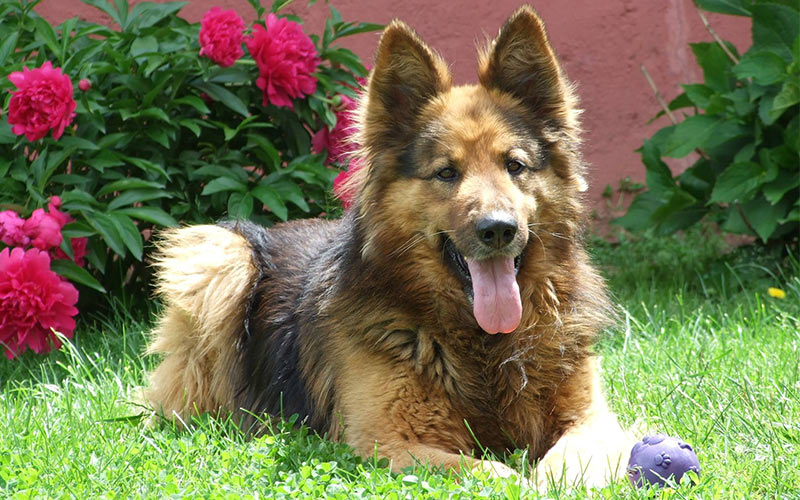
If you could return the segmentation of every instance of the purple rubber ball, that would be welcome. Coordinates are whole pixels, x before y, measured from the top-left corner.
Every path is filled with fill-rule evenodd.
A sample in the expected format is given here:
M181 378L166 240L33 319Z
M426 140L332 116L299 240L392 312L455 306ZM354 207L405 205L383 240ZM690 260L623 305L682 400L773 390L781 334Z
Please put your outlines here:
M641 487L646 484L665 487L670 476L678 484L686 472L691 470L698 474L700 473L700 466L697 456L690 445L675 437L659 434L645 437L633 447L627 468L628 476L634 486Z

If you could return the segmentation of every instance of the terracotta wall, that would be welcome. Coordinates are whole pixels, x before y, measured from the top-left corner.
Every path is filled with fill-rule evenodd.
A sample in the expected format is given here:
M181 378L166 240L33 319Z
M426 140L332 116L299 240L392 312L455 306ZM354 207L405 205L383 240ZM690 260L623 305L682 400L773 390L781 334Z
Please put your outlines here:
M645 172L635 151L643 139L665 124L666 117L652 124L646 124L660 109L640 69L643 63L669 101L680 91L679 84L696 81L702 77L687 43L711 40L690 0L539 0L533 4L545 21L553 45L571 79L577 82L584 110L585 154L592 166L590 198L601 217L610 214L601 195L607 183L615 187L625 175L641 182ZM440 52L451 65L456 83L469 83L476 79L476 47L495 34L505 19L521 2L513 0L467 0L443 2L424 0L395 1L387 0L332 0L345 19L383 23L397 17L412 25L424 40ZM44 0L36 10L55 24L75 15L91 20L111 23L107 16L77 0ZM749 19L709 14L712 26L722 37L731 41L742 51L749 45ZM206 10L215 5L236 9L249 23L253 18L252 9L246 0L191 0L180 14L190 21L199 21ZM321 0L311 7L299 0L288 9L305 19L307 33L320 33L329 5ZM371 61L379 36L375 33L355 36L345 43L367 62ZM261 0L267 6L270 0Z

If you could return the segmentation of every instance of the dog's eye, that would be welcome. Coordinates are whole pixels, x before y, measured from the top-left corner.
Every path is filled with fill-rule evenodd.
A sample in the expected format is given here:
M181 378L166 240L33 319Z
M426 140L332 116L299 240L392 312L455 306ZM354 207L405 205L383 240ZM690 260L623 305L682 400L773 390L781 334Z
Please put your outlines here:
M437 178L447 181L451 181L457 178L458 172L454 168L450 167L446 167L439 170L436 174Z
M510 159L506 161L506 170L512 175L518 175L522 173L526 168L525 164L518 160L514 159Z

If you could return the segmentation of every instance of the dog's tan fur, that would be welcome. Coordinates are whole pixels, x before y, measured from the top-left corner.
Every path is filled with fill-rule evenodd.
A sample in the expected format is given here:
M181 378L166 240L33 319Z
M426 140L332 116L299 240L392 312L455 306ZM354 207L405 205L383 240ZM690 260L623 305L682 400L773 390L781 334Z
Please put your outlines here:
M196 412L231 411L247 423L247 415L295 411L314 429L351 444L360 454L389 456L395 469L419 462L447 467L484 469L503 476L514 474L504 465L482 459L480 448L501 453L516 447L529 449L531 460L538 460L536 482L543 488L548 477L597 486L622 473L622 457L632 444L607 406L591 345L599 329L608 323L609 308L601 279L590 265L581 241L584 166L580 156L576 98L548 43L542 23L532 9L524 7L514 14L480 58L480 85L453 87L446 64L403 23L392 22L382 37L360 116L364 166L354 177L355 206L341 221L297 221L265 230L246 224L184 228L166 234L157 263L159 290L167 305L148 352L165 355L152 377L148 399L165 415L186 419ZM521 229L507 250L521 254L517 278L522 302L521 324L509 335L489 335L478 328L462 282L444 259L441 240L446 235L461 252L475 257L485 250L474 242L474 223L483 213L500 210L513 214ZM509 155L537 167L512 178L505 167ZM435 177L444 164L457 167L459 182L442 182Z

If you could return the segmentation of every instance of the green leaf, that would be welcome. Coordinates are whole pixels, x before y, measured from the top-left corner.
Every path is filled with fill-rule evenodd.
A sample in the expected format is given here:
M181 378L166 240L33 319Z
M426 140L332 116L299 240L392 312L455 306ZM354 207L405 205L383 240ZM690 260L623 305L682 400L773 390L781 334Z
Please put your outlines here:
M107 205L108 210L113 210L125 206L152 200L154 199L169 198L173 197L170 193L162 189L130 189L123 192L113 198Z
M797 104L800 102L800 87L796 79L787 79L784 84L781 90L775 97L769 114L773 121L778 119L788 108Z
M660 151L653 141L649 140L645 140L642 150L642 160L646 167L646 182L650 190L658 192L669 190L675 188L675 182L671 172L667 165L661 160Z
M214 194L214 193L227 191L246 192L246 185L235 180L229 177L220 177L209 182L204 188L201 194L206 195Z
M56 34L52 26L44 18L38 17L34 20L36 27L36 38L44 42L53 54L60 60L61 52L61 47Z
M370 23L347 23L344 26L335 30L333 40L362 33L384 30L385 26L386 25Z
M51 261L50 267L54 272L74 283L86 286L102 293L108 293L105 289L89 272L75 264L72 260L64 259L55 259Z
M90 206L95 206L99 204L95 197L83 190L77 188L70 191L62 192L61 197L64 209L68 210L73 208L77 205Z
M111 17L116 23L122 27L123 23L118 14L116 8L111 5L107 0L81 0L85 3L91 6L95 7L99 9Z
M711 202L722 203L729 203L737 201L746 201L750 196L764 181L766 174L764 167L757 163L753 162L742 162L730 165L724 170L717 180L711 195Z
M72 221L64 226L62 230L62 234L65 239L85 237L93 236L97 234L91 227L86 224L82 222L76 221Z
M226 106L246 118L250 116L250 114L244 102L237 96L223 87L213 83L207 83L200 81L195 81L191 85L206 93L213 99L221 102Z
M737 77L741 79L751 78L757 83L761 85L770 85L782 81L785 75L787 65L781 57L773 52L762 50L749 50L742 58L733 70Z
M759 100L758 111L758 115L760 120L766 125L772 125L778 117L773 116L774 101L777 94L769 94L764 96Z
M136 220L141 220L165 227L174 227L178 225L178 221L173 217L160 208L151 206L144 206L140 207L135 207L116 210L114 213L126 215Z
M97 144L81 137L64 135L59 141L59 145L60 144L64 146L73 146L77 149L87 150L92 151L96 151L100 149Z
M761 50L766 49L773 50L788 63L792 61L792 45L800 33L800 26L798 10L785 5L775 3L761 2L750 7L753 14L752 37L755 50Z
M706 11L733 15L746 16L750 15L749 9L753 3L752 0L694 0L696 5Z
M75 29L78 19L74 17L65 21L59 26L61 33L61 41L59 58L62 62L65 61L67 50L72 41L72 33ZM66 68L63 73L67 73Z
M249 133L247 136L249 142L255 143L260 150L265 153L265 157L259 155L259 156L269 168L275 169L279 167L281 163L280 153L270 140L262 135L255 133Z
M766 243L770 237L778 227L779 221L785 217L789 212L791 208L791 201L787 199L777 205L773 205L760 196L741 206L745 216L762 241Z
M798 201L791 209L785 216L777 221L781 224L792 223L796 223L800 222L800 201Z
M322 55L323 58L335 63L341 64L358 72L362 73L366 71L359 58L356 54L349 50L344 48L337 48L333 49L329 49L324 51Z
M5 68L8 56L14 52L16 48L16 44L19 36L19 32L14 30L0 45L0 67Z
M127 30L129 25L129 21L128 17L129 11L129 5L127 0L114 0L114 4L117 11L119 17L122 23L121 26L123 30Z
M659 195L650 191L646 191L636 196L624 216L614 219L611 223L622 227L630 231L643 231L649 228L653 227L652 214L662 205L663 201Z
M147 54L154 54L159 52L159 45L157 40L154 36L150 35L149 36L139 37L135 38L130 47L130 54L135 58Z
M784 142L790 149L796 153L800 152L800 114L797 114L786 127L784 131Z
M277 13L284 8L293 2L295 0L273 0L273 2L270 9L270 12L275 13Z
M197 138L201 135L201 130L200 126L196 122L198 120L190 119L182 119L178 121L180 125L188 129L194 133Z
M233 66L228 68L217 67L211 71L207 80L208 82L217 83L227 83L250 84L254 78L250 72L243 69Z
M0 144L14 144L17 139L17 135L13 133L11 125L7 121L8 114L6 112L4 116L0 117Z
M163 19L176 13L189 3L187 2L166 2L162 3L146 2L137 3L131 10L130 15L130 24L139 28L140 30L155 25Z
M145 134L152 140L167 149L171 148L170 147L170 142L167 134L163 127L146 127L145 130Z
M106 214L94 211L87 211L84 214L89 223L103 239L110 249L123 258L126 255L125 244L113 219Z
M210 110L206 104L201 98L194 96L185 96L180 98L172 100L169 105L172 107L182 104L188 105L192 107L202 114L209 114Z
M686 191L699 200L708 200L718 173L714 169L711 161L701 158L691 166L678 176L677 180L681 188Z
M280 197L277 191L267 186L260 185L252 190L251 194L265 205L273 213L282 220L287 220L288 216L288 211L286 205Z
M308 212L310 211L310 207L305 199L302 190L295 183L288 181L280 181L272 185L275 190L283 199L291 202L303 211Z
M706 85L719 92L729 91L732 87L731 69L733 65L731 60L717 43L707 42L690 44L691 48L695 55L698 64L702 68ZM731 45L727 46L735 52L735 48Z
M138 229L131 219L126 215L114 212L110 216L111 220L113 221L122 240L131 253L137 260L141 261L143 253L143 243L141 235Z
M766 199L773 205L779 202L787 192L800 189L800 172L796 168L794 171L790 170L780 170L776 179L764 185L762 191Z
M163 166L159 164L152 161L120 154L119 153L120 158L143 170L143 171L148 172L157 173L164 177L168 179L169 176Z
M711 102L711 97L715 94L714 90L706 85L700 84L688 84L682 86L688 99L697 107L704 109L708 108Z
M169 116L160 108L151 107L122 117L124 121L130 118L153 118L157 119L166 123L171 123Z
M667 140L663 150L663 155L668 157L679 158L686 156L697 148L701 148L704 144L713 134L715 129L722 121L722 119L708 115L695 115L687 118L682 122L678 123Z
M235 219L248 219L252 213L254 200L250 193L245 193L233 192L228 199L228 217Z

